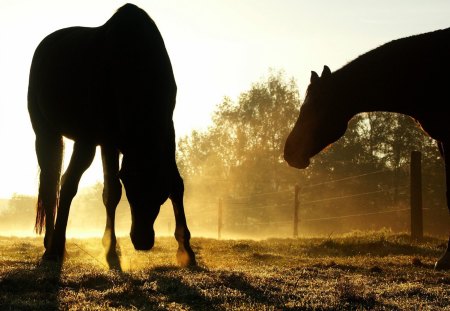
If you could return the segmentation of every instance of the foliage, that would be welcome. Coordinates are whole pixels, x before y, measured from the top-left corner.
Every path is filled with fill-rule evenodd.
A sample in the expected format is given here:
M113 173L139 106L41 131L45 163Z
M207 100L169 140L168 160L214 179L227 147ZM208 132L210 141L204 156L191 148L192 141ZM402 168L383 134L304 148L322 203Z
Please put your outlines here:
M340 215L373 212L395 208L406 208L409 204L409 167L411 150L422 151L423 171L424 207L439 211L430 223L442 223L441 210L446 209L445 192L445 179L443 162L435 142L424 133L413 119L404 115L385 112L362 113L352 118L344 136L332 145L312 158L310 167L304 171L289 168L282 157L285 139L295 123L301 103L298 89L293 79L287 79L282 72L271 71L268 77L254 84L235 101L227 97L217 107L213 117L213 125L204 132L195 131L179 140L177 153L179 166L185 179L189 206L208 206L222 198L227 202L231 202L229 220L234 223L253 220L260 223L292 212L292 196L260 196L260 194L293 190L295 184L301 185L301 202L319 201L325 199L321 203L302 207L312 217L324 217L333 215L339 206ZM276 206L277 213L257 211L258 206ZM241 203L242 210L256 208L245 216L235 207ZM336 201L327 198L342 197L347 199ZM349 180L345 180L352 176L368 176ZM405 230L406 222L402 220L400 228ZM346 182L328 183L342 178ZM342 228L350 225L342 221ZM314 188L309 187L316 184L322 185ZM367 196L357 196L367 192ZM243 196L250 199L243 201ZM442 233L442 225L438 231Z
M305 170L298 170L288 167L282 156L285 139L296 121L301 103L299 91L294 80L286 78L283 72L270 71L267 77L253 84L235 100L225 97L214 112L212 126L206 131L195 131L179 140L177 154L178 165L185 181L186 197L186 212L191 232L196 235L217 236L219 200L223 209L222 236L259 238L292 236L293 226L293 196L295 184L300 186L299 234L326 235L345 232L355 229L376 229L387 227L397 231L409 230L409 170L410 154L413 149L422 151L424 226L426 234L443 235L448 233L448 214L445 198L445 179L442 159L433 140L426 136L411 118L403 115L384 112L361 113L352 119L344 136L324 151L313 157L310 167ZM67 233L71 237L82 229L86 234L101 235L105 224L105 210L102 200L103 185L99 183L90 189L81 189L75 198L71 209ZM10 201L8 208L1 210L0 225L3 234L19 230L31 235L34 223L36 198L15 195ZM123 190L123 196L116 213L116 228L119 235L128 233L130 226L130 210ZM163 206L155 225L156 234L173 234L174 218L172 208ZM345 216L361 214L366 216L350 217Z
M203 180L209 184L226 181L228 190L237 195L248 195L254 193L277 190L287 185L283 181L284 171L288 170L282 156L282 152L285 140L297 115L297 110L300 104L299 93L293 79L286 81L282 73L271 72L266 80L253 84L250 90L241 94L236 103L226 96L223 101L217 108L213 116L213 124L207 132L201 133L193 131L191 135L181 138L178 145L178 161L183 175L189 180Z
M6 208L0 212L0 224L1 232L3 233L8 231L15 234L21 231L26 231L29 235L33 232L35 217L35 209L37 198L32 196L22 195L18 194L14 194L9 200Z

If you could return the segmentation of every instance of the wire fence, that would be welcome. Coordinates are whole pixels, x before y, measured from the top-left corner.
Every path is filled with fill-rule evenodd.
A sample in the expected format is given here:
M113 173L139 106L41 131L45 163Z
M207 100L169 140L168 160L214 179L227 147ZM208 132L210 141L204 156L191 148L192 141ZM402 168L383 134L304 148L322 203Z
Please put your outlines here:
M300 228L309 223L323 223L341 221L354 218L373 217L377 215L395 215L402 214L405 219L410 208L386 208L379 205L344 210L332 207L345 205L350 200L372 201L377 200L385 200L397 192L397 197L405 197L410 186L403 180L402 184L394 186L387 184L375 184L365 191L357 191L349 193L339 193L346 188L346 183L351 182L366 185L374 176L384 174L395 174L392 170L385 169L337 178L317 183L301 184L300 191L295 199L295 186L277 191L272 191L242 196L229 196L206 201L203 207L192 209L188 202L187 206L186 215L191 232L199 232L203 234L208 231L210 236L224 237L242 235L249 237L274 236L293 236L294 227L300 224ZM156 221L157 232L166 232L171 235L176 227L171 207L163 207L163 211ZM296 219L294 214L296 199L301 206ZM118 226L131 223L129 219L119 219ZM390 180L385 175L385 180Z
M214 236L221 238L240 236L257 238L266 237L293 237L310 232L313 234L321 230L336 231L343 231L360 230L360 228L372 228L375 223L381 227L390 227L397 229L407 230L411 224L408 216L412 216L410 205L410 197L411 189L409 168L401 167L397 171L388 169L370 171L348 176L338 176L334 179L318 182L312 181L302 183L299 187L294 185L277 191L270 191L247 195L218 197L213 194L206 196L205 201L191 205L187 202L186 215L190 229L193 234ZM156 232L166 232L171 235L176 227L171 207L163 207L163 211L154 225L160 228ZM392 224L397 224L398 228L394 228Z
M364 191L335 195L336 189L327 192L334 194L326 197L324 188L334 183L338 189L345 182L357 180L361 184L367 184L367 179L371 179L374 175L387 174L396 174L393 170L384 169L355 175L342 177L318 183L304 184L300 187L301 193L295 198L295 188L256 194L251 196L242 196L226 201L221 202L225 207L218 209L217 216L218 237L228 233L232 236L234 232L246 227L248 231L259 231L273 227L277 227L280 233L282 226L285 233L294 230L295 237L297 224L313 223L345 220L356 218L392 215L400 215L407 220L407 213L411 209L406 207L396 208L381 206L377 206L369 208L361 208L349 213L339 214L339 208L331 216L329 206L323 204L343 205L343 201L354 199L370 200L378 199L384 201L396 194L397 198L408 196L409 185L405 183L394 185L378 184L368 191ZM279 202L272 204L262 204L261 202L267 201L272 197ZM321 211L313 213L307 210L307 206L313 206ZM301 208L299 215L295 215L296 204L300 204ZM305 191L311 192L315 188L319 189L314 194L304 195ZM366 212L357 212L362 209L370 209ZM238 213L238 216L232 216ZM316 216L320 214L325 216Z

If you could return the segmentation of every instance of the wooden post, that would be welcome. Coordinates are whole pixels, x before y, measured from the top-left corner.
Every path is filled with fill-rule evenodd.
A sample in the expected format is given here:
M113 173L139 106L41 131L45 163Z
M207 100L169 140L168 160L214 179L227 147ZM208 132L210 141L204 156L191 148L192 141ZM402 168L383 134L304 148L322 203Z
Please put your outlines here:
M299 219L298 219L299 201L298 197L299 191L299 186L297 185L295 185L294 198L294 225L293 236L294 238L298 238L298 223Z
M411 238L414 240L421 240L423 237L423 223L422 200L422 187L421 164L421 151L411 151L410 176L410 196L411 218Z
M220 197L218 204L218 239L221 239L221 234L223 222L222 221L223 214L222 205L222 200Z

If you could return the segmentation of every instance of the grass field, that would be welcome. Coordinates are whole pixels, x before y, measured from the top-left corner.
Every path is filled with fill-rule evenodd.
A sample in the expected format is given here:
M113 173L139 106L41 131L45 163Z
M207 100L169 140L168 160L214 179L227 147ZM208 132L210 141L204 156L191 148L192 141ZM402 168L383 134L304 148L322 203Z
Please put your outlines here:
M128 238L119 239L122 271L108 269L103 253L100 239L72 239L67 242L68 256L61 269L37 264L43 251L42 238L0 238L0 310L313 310L450 310L450 272L438 272L433 270L434 261L444 249L444 240L428 238L420 244L412 244L407 235L394 235L384 232L372 233L355 233L351 235L326 239L272 239L260 241L242 240L219 240L196 238L191 240L199 265L192 269L176 267L175 256L177 245L173 238L157 238L155 248L149 252L135 252Z

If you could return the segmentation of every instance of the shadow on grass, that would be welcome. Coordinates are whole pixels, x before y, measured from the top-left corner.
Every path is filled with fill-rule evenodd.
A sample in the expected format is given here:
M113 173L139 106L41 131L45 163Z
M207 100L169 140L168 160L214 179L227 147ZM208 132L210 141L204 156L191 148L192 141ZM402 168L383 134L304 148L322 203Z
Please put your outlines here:
M3 275L0 279L0 310L59 310L58 294L60 283L61 265L54 263L45 263L32 267L28 266L12 269Z
M191 309L196 310L218 310L217 305L221 303L212 297L206 297L201 291L202 284L183 281L183 276L185 275L189 278L195 277L195 275L207 273L207 269L200 267L195 267L184 269L174 266L159 266L148 271L148 279L158 285L156 289L159 294L163 295L168 302L173 302L187 306Z
M131 275L123 274L123 276L132 287L131 293L137 297L147 297L147 301L159 302L158 305L153 305L153 309L165 309L169 305L174 304L179 306L171 306L175 309L180 307L195 310L225 310L234 304L242 304L243 300L250 302L274 306L279 301L260 288L253 286L246 276L242 273L232 272L220 270L216 271L211 271L203 267L195 267L187 269L180 268L176 266L160 266L145 271L143 274ZM148 305L135 300L133 305L139 308L148 308ZM120 302L121 297L115 296L110 298Z

